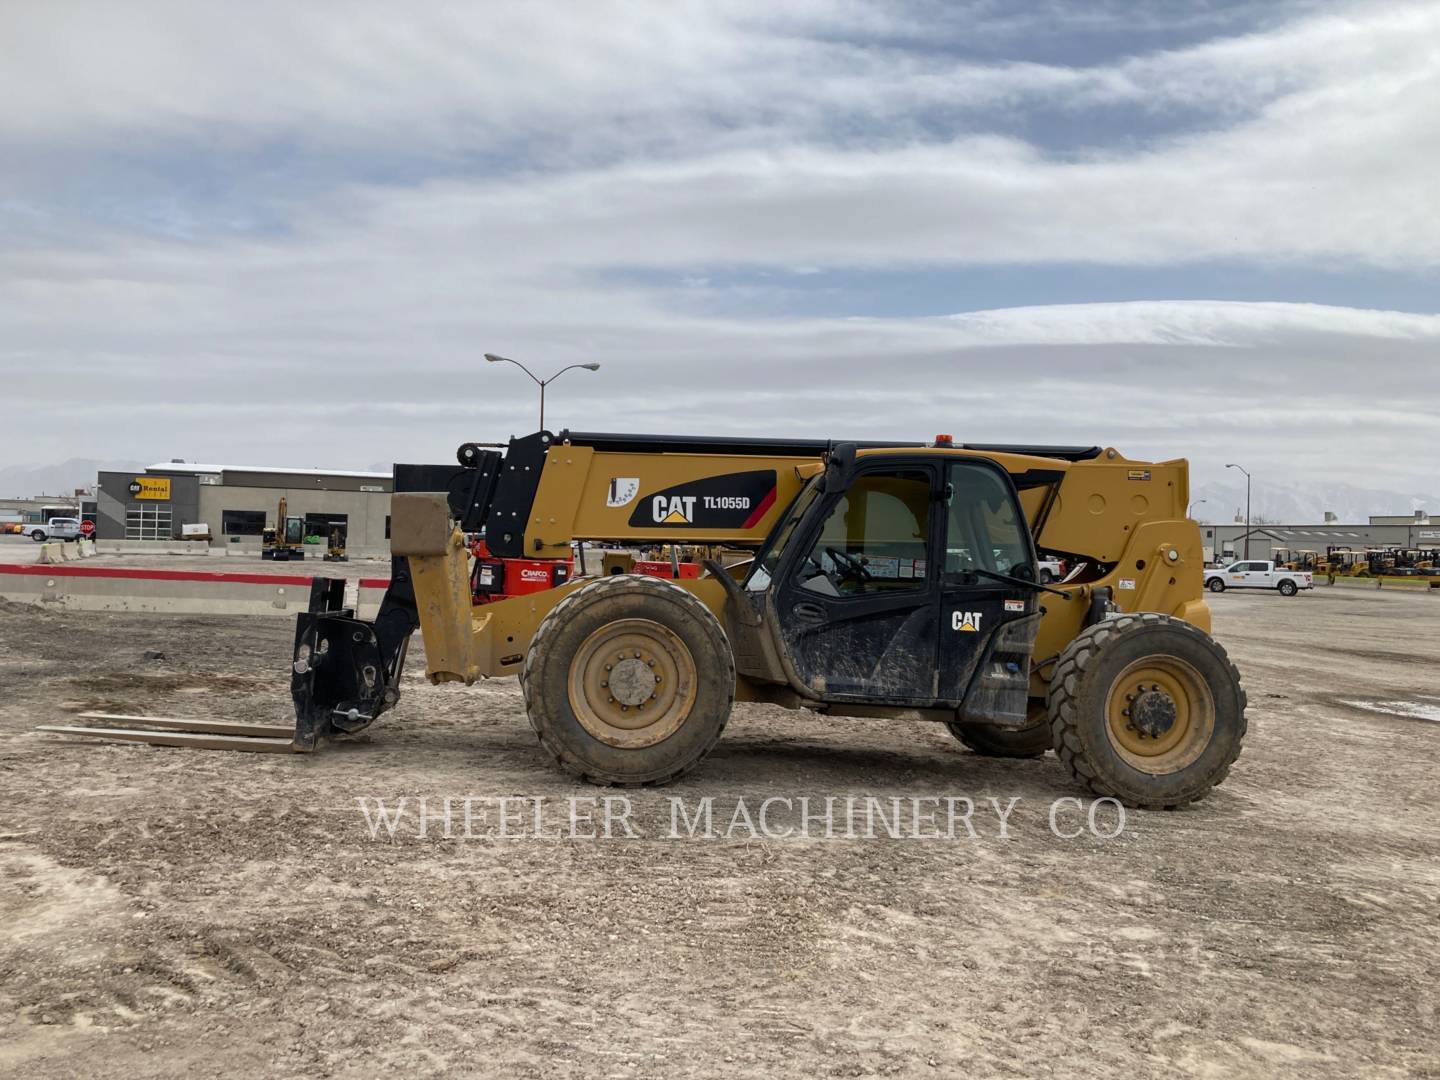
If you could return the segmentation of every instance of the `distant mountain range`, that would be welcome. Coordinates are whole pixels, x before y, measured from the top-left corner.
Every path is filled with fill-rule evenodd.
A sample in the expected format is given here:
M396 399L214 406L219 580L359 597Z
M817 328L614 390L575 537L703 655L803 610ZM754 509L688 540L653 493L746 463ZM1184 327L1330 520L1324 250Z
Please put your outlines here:
M1290 524L1322 524L1327 511L1335 514L1341 524L1365 524L1371 515L1411 515L1417 510L1426 510L1435 518L1440 518L1440 495L1410 494L1373 489L1338 483L1310 483L1278 484L1256 482L1251 489L1251 521ZM1196 520L1209 523L1229 523L1245 517L1246 485L1212 482L1192 488L1191 514Z
M141 463L131 460L101 460L75 457L59 464L47 465L17 465L0 467L0 498L25 498L44 495L56 495L71 496L76 488L94 488L98 471L142 471L148 463Z

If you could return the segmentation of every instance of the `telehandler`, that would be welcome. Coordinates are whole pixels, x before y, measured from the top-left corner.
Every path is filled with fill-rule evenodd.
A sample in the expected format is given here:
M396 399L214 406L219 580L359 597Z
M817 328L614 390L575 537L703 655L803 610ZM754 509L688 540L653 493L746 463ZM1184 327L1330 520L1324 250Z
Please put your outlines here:
M297 725L262 739L191 727L198 745L301 751L363 729L397 704L408 641L417 627L423 634L428 678L436 683L518 675L538 742L566 772L608 786L668 782L698 765L720 738L735 701L767 702L836 717L901 717L939 722L979 754L1031 758L1051 749L1089 791L1145 808L1175 807L1197 799L1223 780L1242 747L1246 701L1238 673L1210 632L1199 527L1187 517L1187 462L1140 463L1099 447L957 445L948 436L913 444L707 438L540 431L499 446L465 443L455 466L397 465L392 506L392 580L373 623L343 608L343 582L315 579L309 612L297 617L291 683ZM682 581L635 575L602 576L475 606L465 537L483 532L491 557L525 561L570 559L572 541L748 546L755 558ZM1053 587L1037 580L1041 553L1078 568ZM185 746L184 734L88 729L91 733Z

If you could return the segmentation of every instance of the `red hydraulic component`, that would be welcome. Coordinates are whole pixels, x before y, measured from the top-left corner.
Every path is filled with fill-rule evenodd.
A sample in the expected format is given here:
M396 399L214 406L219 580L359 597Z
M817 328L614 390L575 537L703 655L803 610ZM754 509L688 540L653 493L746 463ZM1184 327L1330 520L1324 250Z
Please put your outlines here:
M483 540L475 537L471 544L471 553L474 558L471 574L472 602L477 605L505 599L514 596L540 592L569 582L573 576L573 560L502 558L491 555Z

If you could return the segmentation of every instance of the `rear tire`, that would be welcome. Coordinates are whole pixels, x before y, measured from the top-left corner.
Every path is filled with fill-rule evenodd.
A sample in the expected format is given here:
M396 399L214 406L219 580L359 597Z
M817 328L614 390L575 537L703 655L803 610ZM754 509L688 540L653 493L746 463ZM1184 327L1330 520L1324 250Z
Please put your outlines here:
M1225 591L1226 587L1224 580L1219 577L1211 578L1206 587L1212 592L1219 593Z
M603 577L568 595L545 617L532 640L521 677L528 717L541 743L566 772L596 784L645 784L670 782L698 764L719 740L732 708L736 680L732 651L718 620L696 597L665 580L636 575Z
M1246 697L1239 674L1222 647L1209 635L1184 621L1148 612L1106 620L1082 631L1061 654L1049 687L1048 705L1054 748L1073 776L1097 795L1117 798L1127 805L1153 809L1172 808L1198 800L1223 781L1240 752L1246 729Z
M1021 729L1000 728L990 725L950 722L945 725L953 736L972 751L983 756L1018 759L1037 758L1052 749L1052 738L1048 717L1042 707L1034 725Z
M1278 590L1281 595L1287 597L1292 597L1297 594L1298 588L1294 582L1289 580L1284 580L1279 583Z

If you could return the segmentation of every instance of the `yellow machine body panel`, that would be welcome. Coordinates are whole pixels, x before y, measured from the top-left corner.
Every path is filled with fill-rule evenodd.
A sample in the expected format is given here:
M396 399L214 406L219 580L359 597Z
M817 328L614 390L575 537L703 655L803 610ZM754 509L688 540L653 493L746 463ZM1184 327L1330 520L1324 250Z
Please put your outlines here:
M1017 478L1046 475L1050 483L1020 489L1021 503L1039 548L1085 565L1058 587L1070 600L1041 593L1042 620L1034 651L1032 694L1043 695L1048 663L1084 628L1094 590L1105 589L1120 612L1153 611L1183 619L1208 633L1212 624L1203 589L1203 549L1198 525L1184 514L1188 499L1188 462L1138 463L1110 449L1083 461L937 446L861 449L857 459L896 454L989 459ZM733 543L759 545L807 482L826 467L818 457L731 454L615 453L561 443L549 448L525 531L525 549L538 557L568 557L574 540L650 543ZM431 680L465 680L519 673L530 641L545 615L586 581L470 608L466 588L466 552L457 538L409 554ZM712 508L725 513L706 519L703 482L739 475L751 478L744 505ZM673 583L698 597L718 617L724 613L727 593L719 580L706 578ZM703 493L686 498L670 489L695 490L698 482Z
M802 486L822 466L813 458L762 455L618 453L559 443L549 448L526 529L526 551L536 557L567 558L572 540L686 543L759 543ZM718 493L708 496L703 490L708 480L714 482ZM707 501L727 500L724 505L707 505ZM718 494L722 485L730 494Z

